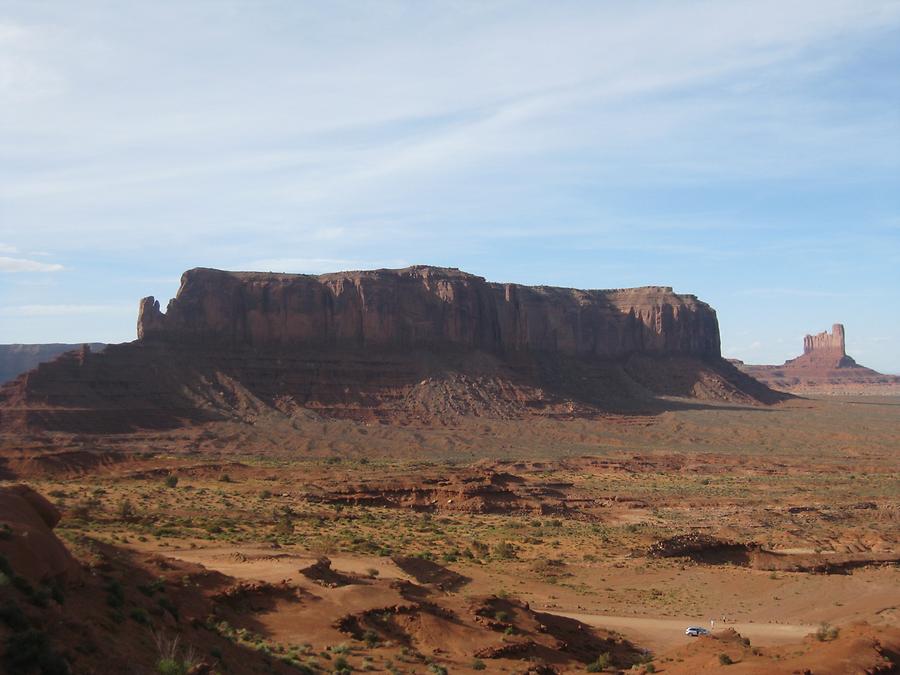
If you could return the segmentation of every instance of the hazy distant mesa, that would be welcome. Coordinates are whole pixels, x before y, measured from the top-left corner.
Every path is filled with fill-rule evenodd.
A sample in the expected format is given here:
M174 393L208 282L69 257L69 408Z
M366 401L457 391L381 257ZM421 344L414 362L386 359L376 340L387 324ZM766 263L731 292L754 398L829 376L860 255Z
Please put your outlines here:
M882 374L860 365L846 353L844 325L834 324L831 332L822 332L815 335L806 335L803 342L803 354L780 365L750 365L737 360L732 361L742 370L760 381L775 389L801 394L887 394L900 393L900 377Z

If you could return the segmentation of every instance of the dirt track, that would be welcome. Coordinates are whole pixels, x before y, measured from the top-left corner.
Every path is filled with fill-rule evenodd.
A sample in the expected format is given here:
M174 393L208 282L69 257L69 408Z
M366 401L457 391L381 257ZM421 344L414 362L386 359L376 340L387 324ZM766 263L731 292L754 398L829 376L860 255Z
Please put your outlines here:
M190 549L170 550L167 555L191 562L197 562L224 573L249 580L263 580L273 582L297 577L296 570L300 566L314 562L314 557L249 547L243 549L247 555L234 556L234 549L229 547L213 547L204 549ZM655 652L659 652L689 643L693 640L683 634L687 626L709 627L709 618L688 617L675 619L667 618L631 617L561 611L556 608L545 609L535 606L536 610L574 619L595 627L617 631L630 640ZM715 629L732 628L756 645L771 646L800 642L807 635L815 631L816 626L805 624L778 624L743 622L722 624L717 618ZM343 571L360 573L373 567L378 569L382 578L410 578L390 562L382 558L363 556L335 556L332 561L335 567Z
M684 635L684 630L689 626L708 627L709 620L687 619L660 619L561 612L554 610L550 613L578 620L586 624L620 632L627 638L654 651L660 651L691 642L694 639ZM756 645L776 645L799 642L808 634L815 631L815 626L788 624L729 623L724 625L717 621L715 630L726 628L732 628Z

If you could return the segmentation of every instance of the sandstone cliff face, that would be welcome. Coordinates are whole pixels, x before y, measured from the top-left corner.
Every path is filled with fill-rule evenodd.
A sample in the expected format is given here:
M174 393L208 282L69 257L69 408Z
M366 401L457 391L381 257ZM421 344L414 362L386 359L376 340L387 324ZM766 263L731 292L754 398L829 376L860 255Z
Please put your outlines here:
M844 326L841 324L834 324L832 328L832 333L824 332L814 335L806 335L804 338L804 355L810 355L821 356L826 358L835 357L839 359L846 356L845 345L845 337Z
M316 416L393 424L452 424L461 417L521 418L536 415L560 420L616 412L657 412L671 405L660 397L678 397L755 403L776 401L779 397L720 358L716 312L692 295L678 295L666 286L601 291L499 284L453 269L413 267L405 269L339 273L317 276L190 270L184 274L179 292L164 314L153 297L141 300L137 342L108 346L101 354L84 349L43 364L0 389L0 430L17 432L122 433L224 422L255 424L258 419Z
M620 358L634 353L719 358L720 349L716 312L692 295L677 295L668 287L584 291L574 289L494 283L457 270L418 266L405 269L338 273L318 276L227 272L198 268L184 273L178 293L163 315L154 297L143 299L137 328L140 341L151 343L214 344L235 347L293 349L325 346L391 350L456 346L502 355L530 352L550 352L579 358Z

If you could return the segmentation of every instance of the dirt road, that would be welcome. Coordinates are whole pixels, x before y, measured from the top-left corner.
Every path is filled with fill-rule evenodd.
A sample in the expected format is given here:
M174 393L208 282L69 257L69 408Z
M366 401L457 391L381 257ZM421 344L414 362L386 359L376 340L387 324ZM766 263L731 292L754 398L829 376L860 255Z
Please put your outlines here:
M564 612L552 609L542 611L575 619L592 626L618 631L627 638L640 645L656 652L687 643L693 639L684 635L685 629L689 626L698 626L709 628L709 620L699 620L695 618L673 619L658 619L639 617L627 617ZM796 624L730 623L723 625L717 621L714 629L733 628L744 637L749 638L752 644L765 645L774 645L800 642L805 635L815 631L815 626Z

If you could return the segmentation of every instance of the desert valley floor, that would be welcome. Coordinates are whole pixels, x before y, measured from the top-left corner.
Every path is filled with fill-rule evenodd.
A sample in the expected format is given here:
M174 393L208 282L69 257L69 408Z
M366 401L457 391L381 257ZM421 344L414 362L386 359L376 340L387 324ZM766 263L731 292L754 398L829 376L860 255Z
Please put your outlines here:
M53 502L63 516L54 531L79 560L81 581L67 588L65 603L23 601L15 584L0 587L7 613L15 605L80 672L150 672L163 648L190 660L195 672L471 672L709 672L797 673L894 672L900 641L900 452L900 398L896 397L796 398L764 407L670 399L668 412L652 415L610 415L592 419L518 421L465 418L427 429L322 419L313 414L268 417L178 430L103 437L22 437L19 452L4 453L4 478L26 483ZM688 625L714 629L711 637L685 637ZM8 621L0 633L19 636Z

